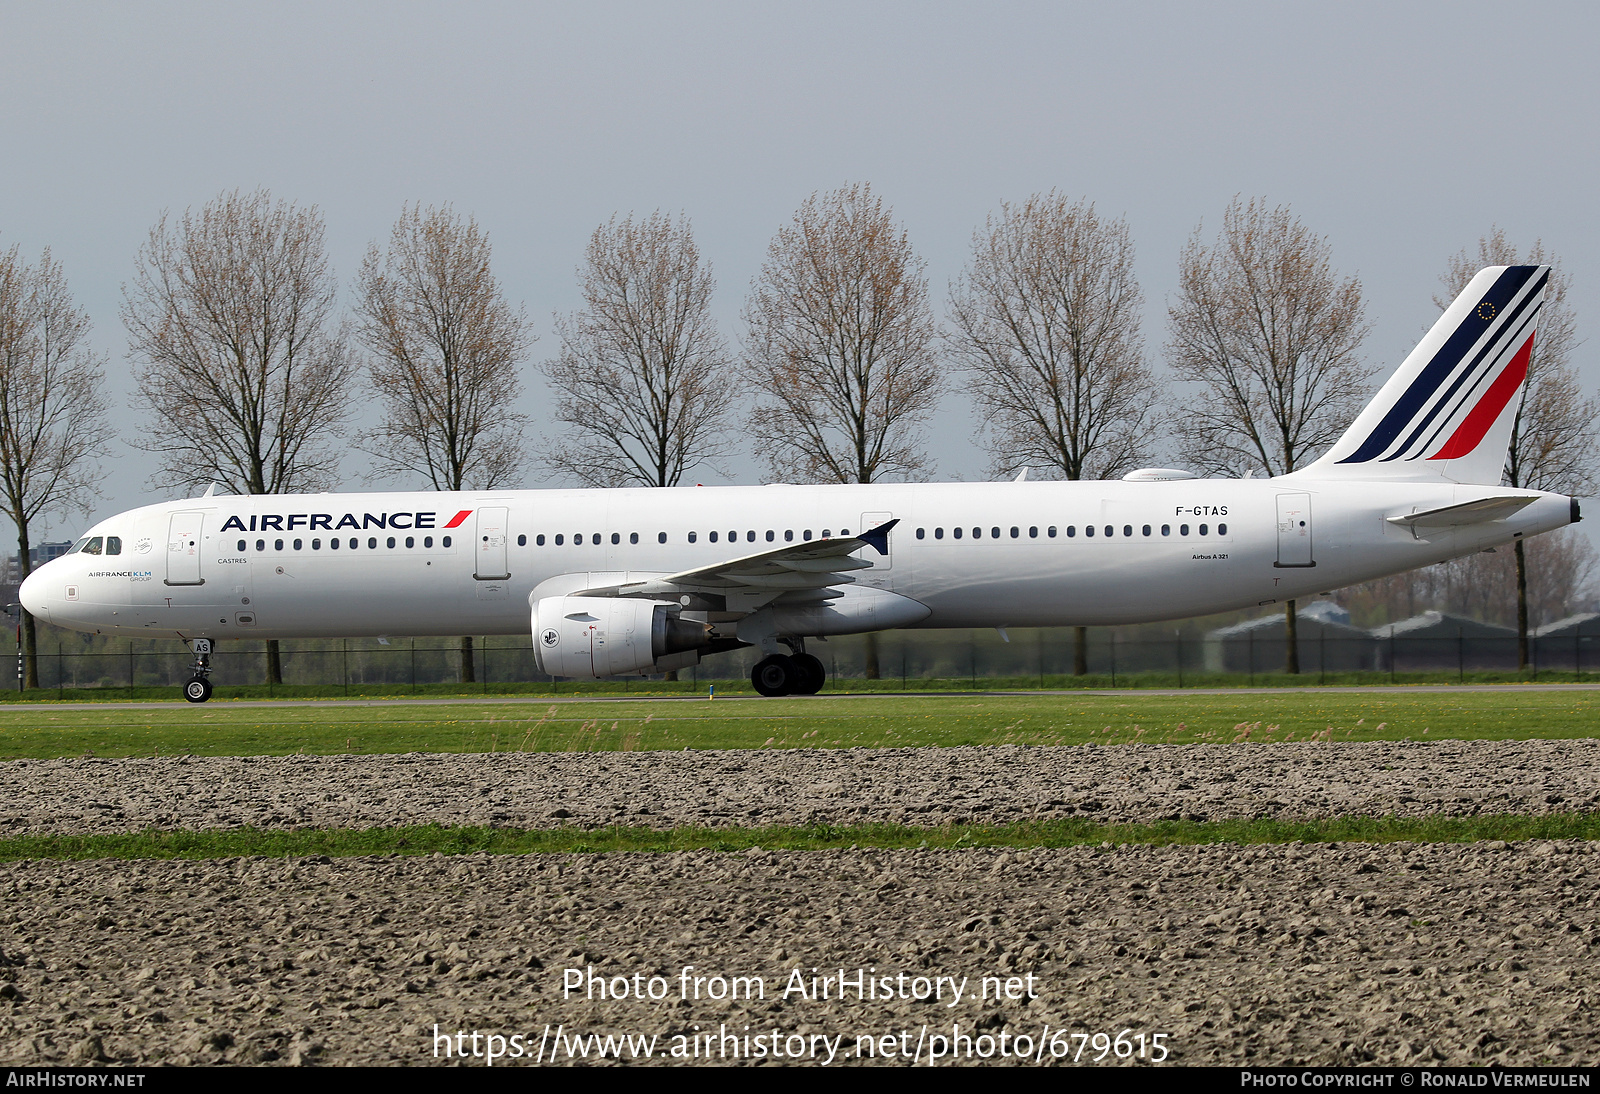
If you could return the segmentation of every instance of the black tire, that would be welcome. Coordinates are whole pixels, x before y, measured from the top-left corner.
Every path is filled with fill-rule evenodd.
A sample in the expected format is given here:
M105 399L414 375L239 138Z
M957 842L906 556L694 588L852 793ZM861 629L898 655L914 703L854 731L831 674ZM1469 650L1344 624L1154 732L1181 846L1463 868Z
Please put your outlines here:
M776 697L790 694L801 681L801 674L793 659L782 655L774 655L763 659L754 666L751 675L751 681L756 691L763 696Z
M794 656L792 660L800 671L800 678L793 689L793 694L813 695L820 691L826 682L826 669L820 659L807 653L802 653Z
M208 679L199 676L190 679L184 686L183 691L184 698L191 703L204 703L211 697L213 688Z

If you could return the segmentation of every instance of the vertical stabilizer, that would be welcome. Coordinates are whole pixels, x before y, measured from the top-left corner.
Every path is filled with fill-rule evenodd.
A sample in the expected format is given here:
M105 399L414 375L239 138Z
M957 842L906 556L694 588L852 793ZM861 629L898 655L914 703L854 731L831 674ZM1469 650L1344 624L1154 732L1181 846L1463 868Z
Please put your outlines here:
M1295 475L1304 478L1394 481L1446 481L1497 486L1503 478L1513 421L1520 405L1550 271L1548 266L1486 267L1475 276L1335 445L1322 457Z

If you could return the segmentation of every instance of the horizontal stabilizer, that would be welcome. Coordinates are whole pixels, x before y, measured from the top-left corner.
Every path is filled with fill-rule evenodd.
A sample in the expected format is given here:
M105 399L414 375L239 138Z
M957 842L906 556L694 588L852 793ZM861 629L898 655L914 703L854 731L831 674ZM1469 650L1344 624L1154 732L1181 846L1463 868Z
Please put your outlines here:
M1532 496L1517 495L1495 497L1409 514L1386 517L1391 524L1418 529L1453 527L1505 519L1538 499Z

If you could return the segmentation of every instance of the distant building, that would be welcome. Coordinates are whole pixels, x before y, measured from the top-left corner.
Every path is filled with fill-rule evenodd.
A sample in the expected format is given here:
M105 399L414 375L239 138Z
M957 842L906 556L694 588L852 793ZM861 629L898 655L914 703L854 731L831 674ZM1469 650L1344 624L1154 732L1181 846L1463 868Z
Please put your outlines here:
M1315 601L1296 611L1297 648L1302 672L1371 670L1374 666L1374 640L1368 632L1349 625L1349 611L1330 601ZM1282 611L1213 631L1203 640L1206 671L1237 673L1281 673L1286 663L1287 644L1285 615Z
M1410 672L1433 672L1466 670L1513 671L1517 670L1517 634L1514 629L1437 611L1429 611L1406 620L1374 628L1371 633L1376 641L1378 668L1387 671Z
M72 539L66 541L42 543L29 548L30 570L67 553L73 545ZM0 584L15 586L19 584L22 578L19 562L20 555L12 555L5 559L3 572L0 572Z
M1571 616L1539 628L1533 632L1530 652L1538 668L1556 671L1592 672L1600 671L1600 613L1590 612Z

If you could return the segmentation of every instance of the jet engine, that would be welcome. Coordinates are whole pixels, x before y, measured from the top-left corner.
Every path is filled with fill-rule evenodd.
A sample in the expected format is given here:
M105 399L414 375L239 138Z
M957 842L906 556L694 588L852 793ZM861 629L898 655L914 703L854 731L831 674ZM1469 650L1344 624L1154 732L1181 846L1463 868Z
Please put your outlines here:
M532 630L537 663L542 672L555 676L594 678L672 671L699 663L701 652L712 644L709 626L680 618L678 605L641 599L566 596L542 598L535 602L532 614Z

